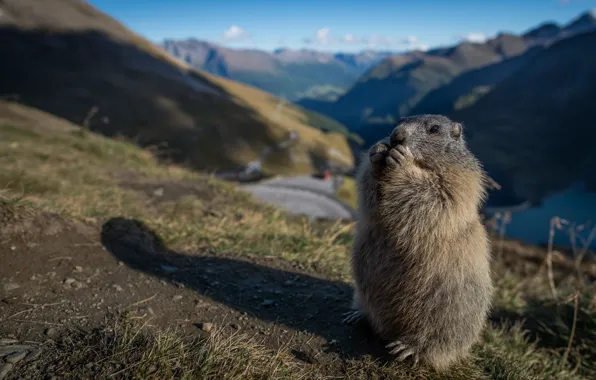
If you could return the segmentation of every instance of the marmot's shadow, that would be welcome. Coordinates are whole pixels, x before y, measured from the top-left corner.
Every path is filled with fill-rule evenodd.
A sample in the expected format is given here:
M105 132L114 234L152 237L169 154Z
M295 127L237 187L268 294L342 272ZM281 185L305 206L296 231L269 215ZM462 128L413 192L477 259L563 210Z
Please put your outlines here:
M101 241L105 248L118 259L134 269L168 281L176 281L218 302L267 322L283 324L290 328L309 332L325 338L328 343L326 352L335 352L345 359L370 355L384 361L391 359L381 341L375 337L367 323L360 323L356 326L347 326L342 323L343 313L347 311L351 303L352 289L345 283L322 279L311 276L269 267L243 260L211 256L189 256L168 249L161 238L140 221L118 217L109 220L102 226ZM263 299L267 299L268 294L277 302L273 305L264 305ZM164 271L163 265L183 269L170 273Z

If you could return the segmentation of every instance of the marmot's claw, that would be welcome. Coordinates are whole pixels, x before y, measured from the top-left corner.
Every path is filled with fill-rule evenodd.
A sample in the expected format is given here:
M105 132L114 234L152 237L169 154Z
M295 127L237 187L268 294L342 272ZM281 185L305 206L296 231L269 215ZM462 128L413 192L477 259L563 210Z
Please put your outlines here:
M386 346L387 349L391 349L390 354L393 355L397 355L396 360L401 362L410 357L414 360L414 368L418 365L419 360L419 356L418 352L413 349L408 345L399 340L395 340L397 341L392 342Z
M386 143L382 142L378 142L370 148L369 153L369 158L372 165L375 169L378 169L384 165L385 158L389 149L389 147Z
M403 165L403 164L405 160L405 156L398 150L394 148L393 148L389 150L389 153L386 158L386 163L388 167L393 168L397 168Z
M409 147L403 145L399 145L394 149L396 149L407 159L413 159L414 157L414 156Z
M363 316L361 312L357 310L353 310L355 311L350 311L343 314L344 318L342 322L345 324L350 325L355 323L363 318Z
M402 167L408 163L413 162L414 156L409 148L402 145L399 145L394 148L390 149L386 158L386 162L388 167L393 168L397 168Z

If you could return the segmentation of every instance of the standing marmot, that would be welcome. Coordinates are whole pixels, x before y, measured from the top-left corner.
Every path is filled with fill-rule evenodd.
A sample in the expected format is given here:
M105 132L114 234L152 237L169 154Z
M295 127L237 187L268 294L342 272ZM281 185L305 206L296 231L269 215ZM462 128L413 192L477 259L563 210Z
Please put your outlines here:
M478 210L485 197L485 176L479 162L466 147L461 124L439 115L422 115L402 118L389 138L376 144L370 149L368 159L364 159L358 175L359 193L359 218L352 256L352 268L355 284L353 311L348 313L344 321L348 324L365 317L381 338L392 342L386 346L401 361L411 356L417 365L419 359L439 371L466 356L470 348L477 340L485 324L493 290L489 264L490 254L487 233L480 220Z

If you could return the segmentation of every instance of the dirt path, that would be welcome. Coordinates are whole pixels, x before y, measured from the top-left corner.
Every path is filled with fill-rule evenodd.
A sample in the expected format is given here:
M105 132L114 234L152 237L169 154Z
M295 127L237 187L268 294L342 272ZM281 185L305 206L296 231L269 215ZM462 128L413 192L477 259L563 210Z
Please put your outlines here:
M23 343L30 357L44 349L44 342L57 339L66 328L88 329L100 323L110 313L129 312L138 317L151 317L151 324L163 327L179 326L187 335L203 334L213 326L231 333L240 332L265 336L267 344L272 349L288 343L296 359L312 363L317 363L375 353L383 355L381 343L370 339L366 326L354 329L341 325L341 315L350 303L351 289L344 283L327 280L311 273L305 273L296 265L281 260L258 257L240 258L218 256L204 252L175 252L167 249L156 234L136 220L112 218L100 226L69 222L54 214L42 214L30 219L4 221L0 241L2 255L0 301L0 336L5 344ZM9 378L18 378L18 366L28 362L27 356L10 367Z

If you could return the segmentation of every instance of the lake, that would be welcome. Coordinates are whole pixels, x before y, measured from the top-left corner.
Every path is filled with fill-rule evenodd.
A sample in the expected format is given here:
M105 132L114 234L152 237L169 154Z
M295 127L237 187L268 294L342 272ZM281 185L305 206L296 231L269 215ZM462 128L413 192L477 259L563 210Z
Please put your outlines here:
M586 192L582 186L575 186L565 191L544 199L542 205L530 207L526 204L521 204L517 206L496 208L486 208L485 213L489 216L498 211L511 210L511 221L506 227L505 237L516 239L531 244L548 244L550 221L555 215L577 225L586 224L586 229L580 233L585 239L596 221L596 193ZM554 244L567 247L571 247L569 232L560 230L555 233ZM591 249L596 249L596 238L590 244Z

